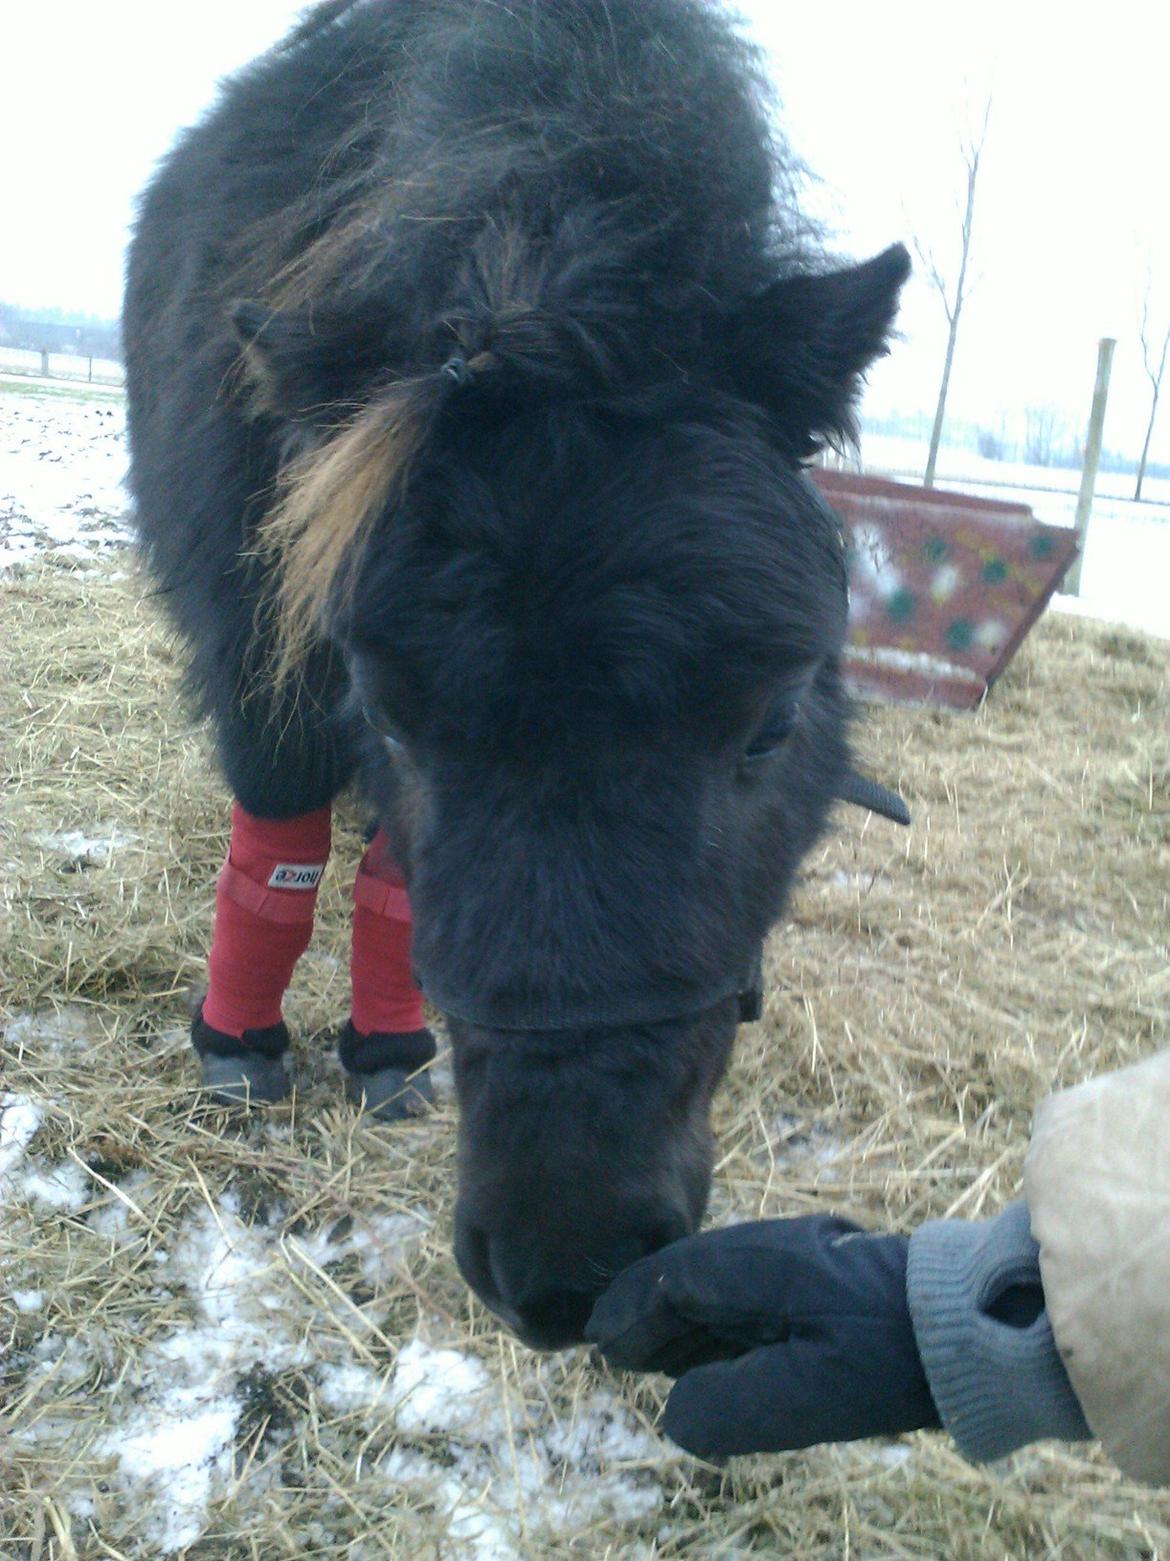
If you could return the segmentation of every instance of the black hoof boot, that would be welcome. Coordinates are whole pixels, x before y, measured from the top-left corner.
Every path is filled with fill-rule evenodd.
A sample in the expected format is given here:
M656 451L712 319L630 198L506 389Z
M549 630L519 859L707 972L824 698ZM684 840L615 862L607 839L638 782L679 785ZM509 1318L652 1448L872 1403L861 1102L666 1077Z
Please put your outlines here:
M225 1057L212 1054L202 1058L202 1084L217 1102L227 1104L275 1103L286 1098L290 1092L289 1080L281 1060L258 1055Z
M201 1009L192 1022L192 1042L200 1056L203 1086L218 1103L231 1105L278 1102L290 1095L290 1084L282 1060L291 1039L283 1022L265 1029L245 1031L242 1040L216 1031L204 1022Z
M354 1104L364 1104L364 1112L380 1121L396 1121L422 1114L434 1104L433 1086L427 1066L435 1057L437 1048L431 1032L427 1029L401 1034L361 1034L348 1020L339 1037L339 1054L346 1072L346 1096Z
M353 1104L363 1106L365 1114L383 1122L398 1121L425 1113L434 1103L433 1087L428 1069L415 1073L399 1068L385 1068L372 1073L346 1072L346 1096Z

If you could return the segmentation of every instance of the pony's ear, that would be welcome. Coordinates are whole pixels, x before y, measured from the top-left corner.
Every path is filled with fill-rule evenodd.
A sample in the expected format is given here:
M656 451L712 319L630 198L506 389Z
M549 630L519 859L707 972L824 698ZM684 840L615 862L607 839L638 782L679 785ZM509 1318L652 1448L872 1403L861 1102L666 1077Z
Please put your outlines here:
M791 452L799 457L810 455L826 440L839 441L856 436L853 408L863 374L873 360L887 352L887 340L897 309L899 290L911 271L907 250L899 243L859 266L822 275L797 275L777 281L749 301L732 323L729 343L731 376L738 394L766 409Z
M351 406L366 381L374 376L385 355L383 343L364 319L342 318L318 309L275 310L256 302L242 301L233 306L228 317L242 348L242 361L255 409L295 423L311 422Z

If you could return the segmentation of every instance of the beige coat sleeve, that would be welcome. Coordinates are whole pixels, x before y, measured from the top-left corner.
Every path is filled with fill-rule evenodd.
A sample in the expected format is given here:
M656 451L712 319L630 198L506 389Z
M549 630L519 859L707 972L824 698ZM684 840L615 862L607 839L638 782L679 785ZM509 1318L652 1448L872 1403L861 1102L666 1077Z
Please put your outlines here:
M1040 1105L1025 1167L1025 1191L1033 1234L1038 1242L1047 1309L1054 1336L1087 1421L1119 1468L1132 1478L1170 1485L1170 1050L1119 1071L1050 1097Z

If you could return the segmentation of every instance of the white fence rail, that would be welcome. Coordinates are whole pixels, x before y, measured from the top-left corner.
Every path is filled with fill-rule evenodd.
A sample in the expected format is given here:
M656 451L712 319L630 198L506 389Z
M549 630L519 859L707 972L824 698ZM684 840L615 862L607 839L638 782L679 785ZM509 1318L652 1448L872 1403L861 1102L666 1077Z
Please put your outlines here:
M0 346L0 374L14 374L34 377L63 379L108 385L123 385L124 371L121 363L97 357L80 356L62 352L45 352Z

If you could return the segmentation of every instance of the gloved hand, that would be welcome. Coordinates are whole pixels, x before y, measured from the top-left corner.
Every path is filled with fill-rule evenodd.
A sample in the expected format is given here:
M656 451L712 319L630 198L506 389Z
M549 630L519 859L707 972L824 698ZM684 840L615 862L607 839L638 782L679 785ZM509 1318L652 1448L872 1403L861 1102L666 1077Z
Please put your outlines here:
M919 1357L906 1298L907 1237L868 1234L849 1221L826 1215L743 1224L674 1242L619 1274L595 1306L585 1333L612 1365L628 1369L664 1372L677 1378L663 1416L666 1434L693 1454L705 1457L790 1449L940 1425Z

